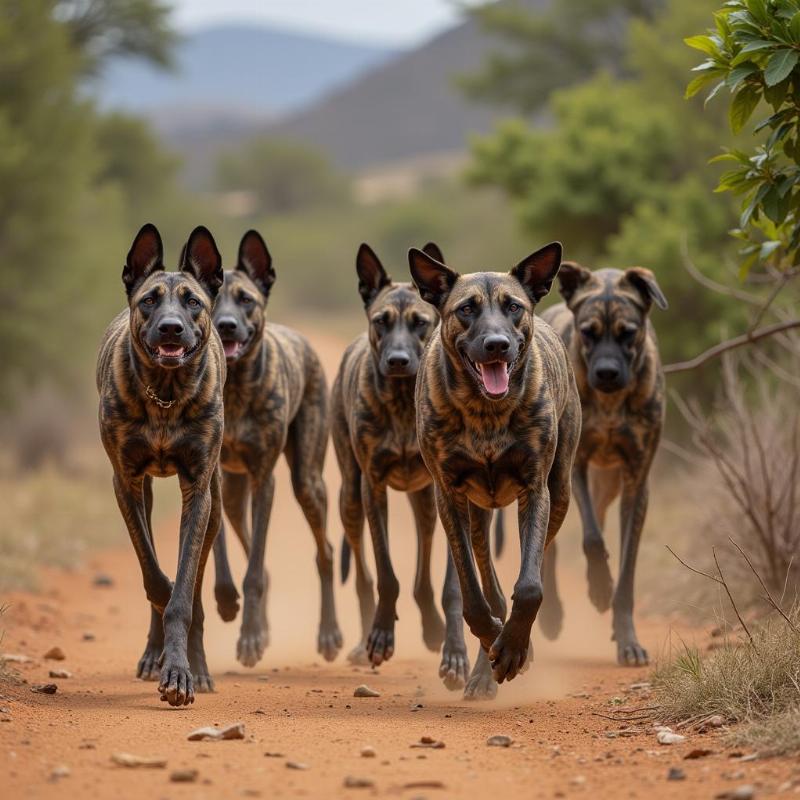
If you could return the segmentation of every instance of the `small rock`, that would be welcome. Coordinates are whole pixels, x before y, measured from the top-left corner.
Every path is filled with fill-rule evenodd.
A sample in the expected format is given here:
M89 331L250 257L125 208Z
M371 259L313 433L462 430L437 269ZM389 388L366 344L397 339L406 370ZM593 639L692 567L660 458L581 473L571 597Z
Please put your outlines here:
M418 781L413 781L403 784L403 789L444 789L445 785L442 781L436 780L416 780Z
M652 689L652 683L645 681L631 684L628 688L632 691L644 691Z
M196 781L199 775L199 770L190 768L188 769L182 769L173 771L170 775L170 781L178 783L192 783Z
M372 779L350 776L346 776L344 780L344 788L369 788L374 787L375 783Z
M49 677L52 678L67 679L72 677L72 673L70 671L63 669L55 669L49 671Z
M368 758L372 758L376 757L376 751L374 747L370 746L365 746L361 748L360 753L361 757Z
M17 663L21 664L26 663L32 663L34 659L26 655L10 653L0 654L0 662L11 663Z
M288 769L304 771L302 770L308 770L309 766L305 763L293 761L287 761L286 766Z
M715 728L719 728L723 726L725 722L724 718L720 715L714 715L707 720L705 724L709 727Z
M695 748L688 753L684 756L684 760L694 760L706 757L712 754L713 750L706 748Z
M99 573L94 576L93 582L94 587L110 587L114 585L113 579L108 575L104 573Z
M686 779L686 774L684 770L680 768L676 767L671 767L668 772L667 777L667 781L681 781Z
M571 784L575 786L582 786L586 784L586 777L582 775L578 775L573 777L570 781Z
M120 766L128 768L165 768L167 764L167 759L156 757L141 757L133 754L122 752L112 754L111 758L112 762Z
M418 743L414 743L409 747L416 748L445 749L445 742L437 740L429 736L422 736Z
M54 768L50 774L50 780L54 782L60 779L68 777L70 774L70 770L68 766L64 765L59 765Z
M379 692L371 688L364 684L357 686L354 691L353 696L359 698L376 698L381 696Z
M487 742L486 742L488 746L509 748L513 742L513 740L510 736L499 734L488 737Z
M672 745L680 743L686 740L685 736L673 732L669 730L660 730L657 734L657 741L662 745Z
M265 757L274 758L283 758L285 754L278 752L270 751L266 751L264 754Z
M744 785L735 789L721 793L716 796L717 800L752 800L755 796L755 788L750 785Z
M237 722L223 728L219 728L212 726L203 727L191 732L187 737L188 741L220 740L240 740L245 738L245 726L243 722Z
M96 638L95 634L87 631L83 633L82 638L85 641L94 641Z
M41 684L39 685L35 685L31 687L31 691L35 693L40 693L45 694L52 695L56 693L58 688L56 684Z
M50 660L55 660L60 661L65 660L66 656L63 650L59 646L55 646L51 648L44 654L44 658Z

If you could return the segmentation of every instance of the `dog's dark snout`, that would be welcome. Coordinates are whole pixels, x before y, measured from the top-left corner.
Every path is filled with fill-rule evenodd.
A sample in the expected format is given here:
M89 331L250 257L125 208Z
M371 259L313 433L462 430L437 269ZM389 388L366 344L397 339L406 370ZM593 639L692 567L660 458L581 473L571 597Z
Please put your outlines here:
M393 368L400 368L407 367L410 362L410 355L404 351L393 351L387 355L387 364Z
M163 335L171 335L180 336L184 331L184 326L181 320L173 317L161 319L158 325L158 331Z
M604 382L612 382L618 380L620 375L620 370L618 365L615 362L609 361L599 363L595 369L595 373L598 379Z
M486 353L494 355L504 355L510 350L511 342L507 336L500 334L488 335L484 340L484 348Z
M220 333L234 333L238 326L238 324L235 318L230 316L224 316L216 320L216 327Z

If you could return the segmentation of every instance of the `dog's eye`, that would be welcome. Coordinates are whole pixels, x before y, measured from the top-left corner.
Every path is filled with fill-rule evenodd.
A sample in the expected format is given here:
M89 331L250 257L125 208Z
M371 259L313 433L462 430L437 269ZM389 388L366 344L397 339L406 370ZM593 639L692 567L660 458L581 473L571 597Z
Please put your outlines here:
M195 298L192 297L187 300L187 305L192 308L197 308L200 306L200 302Z
M249 305L253 302L252 298L246 295L242 295L240 299L241 304L245 305Z
M619 342L630 342L634 339L637 332L637 329L633 327L622 329L618 335Z
M590 326L580 328L580 332L585 341L590 342L595 342L598 336L594 328Z
M474 306L470 303L466 303L459 308L459 312L466 316L471 316L474 312Z
M153 306L155 303L155 298L151 296L150 296L143 298L143 304L149 306Z
M514 302L513 302L509 304L508 309L509 313L515 314L516 313L521 310L521 306L518 304Z
M421 319L417 319L415 325L417 329L423 329L427 327L428 323L428 321L420 318Z

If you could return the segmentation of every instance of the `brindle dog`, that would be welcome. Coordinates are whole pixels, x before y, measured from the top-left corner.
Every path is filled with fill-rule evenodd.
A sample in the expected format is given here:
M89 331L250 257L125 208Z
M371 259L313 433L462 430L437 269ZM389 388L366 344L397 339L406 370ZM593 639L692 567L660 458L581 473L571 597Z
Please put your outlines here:
M356 582L361 614L362 641L349 655L351 662L371 661L375 666L390 658L395 649L394 632L399 585L389 555L387 520L387 487L407 493L416 521L418 548L414 596L422 616L423 639L429 650L438 651L444 636L444 626L435 607L430 572L431 553L436 514L431 478L421 458L416 432L414 386L421 354L437 323L438 315L420 296L410 283L394 283L369 245L361 244L356 261L360 293L368 318L368 329L346 349L332 392L333 438L342 477L340 511L347 545L343 548L343 577L346 577L351 548L356 560ZM362 538L365 512L369 524L378 575L378 603L376 611L372 589L372 579L364 557ZM447 683L457 685L466 673L466 665L443 663L441 673ZM462 627L460 608L447 615L449 636L451 626ZM428 243L425 250L442 258L437 246Z
M573 489L582 520L590 599L601 612L613 605L613 637L617 644L618 660L621 665L644 665L649 657L638 641L633 622L633 600L636 559L648 502L648 474L658 445L665 412L664 380L654 331L648 316L652 303L664 310L668 304L651 271L638 267L625 270L606 269L593 272L575 263L564 263L559 274L560 291L566 302L549 309L543 314L563 338L571 360L581 401L583 426L573 474ZM602 533L609 504L621 493L621 558L618 584L615 592ZM552 638L560 631L562 612L555 585L555 546L546 559L546 584L552 581L542 613L543 631Z
M463 615L472 633L480 640L481 650L467 686L468 696L494 696L496 684L514 678L529 660L531 628L543 599L541 568L544 551L561 526L569 504L571 470L580 431L580 402L564 344L549 325L534 318L534 306L547 294L561 263L561 245L555 242L528 256L508 273L486 272L463 276L414 248L409 253L411 273L422 297L439 309L441 321L422 357L416 390L418 434L423 458L434 479L437 504L457 570L463 602ZM521 550L520 574L513 590L511 612L504 624L506 605L493 565L489 544L490 511L510 504L518 501Z
M203 647L202 578L206 560L218 529L221 513L218 461L222 439L225 362L222 345L211 321L212 307L223 278L221 259L211 234L204 227L195 228L185 246L179 272L165 273L162 241L156 228L148 223L140 230L131 247L122 275L130 307L115 318L105 333L98 360L99 421L102 440L114 470L114 491L142 569L145 591L152 608L147 645L137 669L137 676L146 680L158 677L161 699L176 707L194 702L194 691L213 691ZM159 566L154 546L151 516L153 499L152 478L178 475L183 500L178 565L174 586Z
M322 475L329 429L327 387L321 363L306 339L291 329L266 321L266 306L276 276L267 246L257 231L248 231L241 240L236 267L224 272L224 281L212 318L222 340L228 373L224 391L225 421L221 458L223 507L249 558L243 585L243 616L236 657L243 665L252 667L260 660L268 643L266 604L268 577L264 567L266 539L274 492L274 467L282 452L289 465L293 491L311 529L317 546L316 561L321 584L321 617L316 648L326 660L333 661L343 643L336 616L333 589L333 550L326 536L327 494ZM224 550L224 529L220 521L220 534L215 552L217 571L216 596L223 618L236 614L236 594Z

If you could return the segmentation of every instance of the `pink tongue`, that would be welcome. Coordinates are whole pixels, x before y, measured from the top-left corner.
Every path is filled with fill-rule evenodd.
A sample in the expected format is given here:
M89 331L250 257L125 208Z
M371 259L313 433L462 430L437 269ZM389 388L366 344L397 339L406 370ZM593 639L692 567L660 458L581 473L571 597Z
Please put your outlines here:
M224 350L226 357L234 356L237 352L239 347L238 343L234 341L230 341L228 342L223 342Z
M489 394L496 395L504 394L508 389L509 384L507 367L506 363L500 362L485 364L480 364L479 366L483 383L485 388Z
M159 350L161 355L164 356L170 357L183 354L184 348L179 345L160 345Z

